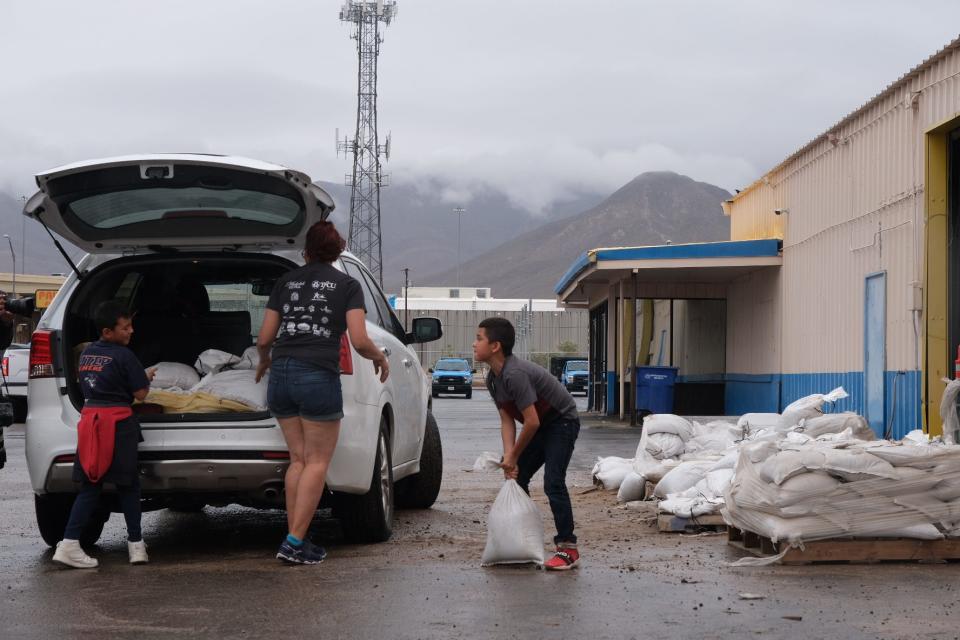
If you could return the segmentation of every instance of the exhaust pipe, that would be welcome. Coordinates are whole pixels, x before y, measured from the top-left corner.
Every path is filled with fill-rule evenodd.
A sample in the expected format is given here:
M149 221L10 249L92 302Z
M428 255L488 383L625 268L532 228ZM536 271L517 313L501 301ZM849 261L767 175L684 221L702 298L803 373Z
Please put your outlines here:
M270 502L275 502L279 498L280 492L278 488L272 486L267 488L263 491L263 495L266 500Z

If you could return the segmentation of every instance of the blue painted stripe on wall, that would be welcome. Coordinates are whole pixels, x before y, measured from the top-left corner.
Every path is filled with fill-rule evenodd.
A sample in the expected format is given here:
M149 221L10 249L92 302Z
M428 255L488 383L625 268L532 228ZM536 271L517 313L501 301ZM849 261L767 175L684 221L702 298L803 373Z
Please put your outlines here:
M776 374L751 375L747 374L726 374L725 395L725 414L730 415L740 415L753 412L774 413L779 411L780 395L780 376Z
M863 414L865 401L864 378L863 371L843 373L787 374L782 375L781 410L798 398L817 393L826 393L839 386L843 386L850 396L824 408L829 413L848 411ZM921 416L920 371L908 371L901 373L894 371L885 371L885 405L884 410L885 424L890 425L892 438L897 439L901 438L914 429L922 428ZM896 406L894 406L894 392L893 383L897 379Z

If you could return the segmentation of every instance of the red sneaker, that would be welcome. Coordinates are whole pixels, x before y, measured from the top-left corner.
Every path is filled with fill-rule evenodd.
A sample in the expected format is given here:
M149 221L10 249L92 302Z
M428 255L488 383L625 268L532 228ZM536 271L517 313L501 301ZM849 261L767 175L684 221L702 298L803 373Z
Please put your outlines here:
M577 548L573 547L558 547L552 557L544 563L544 569L551 570L560 571L573 569L579 565L580 559L580 555Z

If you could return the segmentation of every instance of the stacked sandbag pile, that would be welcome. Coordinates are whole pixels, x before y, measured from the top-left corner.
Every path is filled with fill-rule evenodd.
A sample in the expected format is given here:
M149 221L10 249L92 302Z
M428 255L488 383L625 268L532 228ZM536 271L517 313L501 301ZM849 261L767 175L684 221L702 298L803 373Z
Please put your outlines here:
M901 442L856 440L848 427L844 432L822 435L815 439L795 431L772 448L759 445L748 445L741 448L734 476L725 495L724 518L730 525L765 536L773 540L793 543L842 537L897 537L927 539L960 536L960 446L930 440L921 431L914 431Z
M618 489L618 502L625 502L653 497L644 492L647 482L655 484L654 496L660 499L660 510L684 517L693 517L720 512L741 447L747 444L767 442L775 451L776 443L791 433L804 433L810 438L874 438L873 433L863 418L852 413L822 414L823 405L848 396L841 387L828 393L806 396L787 406L783 414L747 414L741 417L737 424L721 421L700 424L675 415L665 414L650 415L644 419L643 432L635 457L631 459L611 457L598 459L593 471L595 482L610 490Z

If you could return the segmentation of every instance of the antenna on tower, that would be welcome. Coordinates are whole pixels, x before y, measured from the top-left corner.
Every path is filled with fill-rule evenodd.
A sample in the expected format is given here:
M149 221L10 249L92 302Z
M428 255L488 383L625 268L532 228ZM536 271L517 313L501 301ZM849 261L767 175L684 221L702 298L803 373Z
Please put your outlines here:
M380 188L389 184L388 176L381 173L381 154L389 160L390 140L389 134L384 145L379 144L377 128L377 67L380 45L384 41L379 31L380 23L388 26L398 12L395 0L348 0L340 10L340 19L353 25L352 38L357 41L358 59L358 98L355 138L341 140L337 129L337 152L352 153L354 158L352 174L346 176L346 185L351 187L351 196L348 241L349 249L367 265L382 286L383 280L380 210Z

